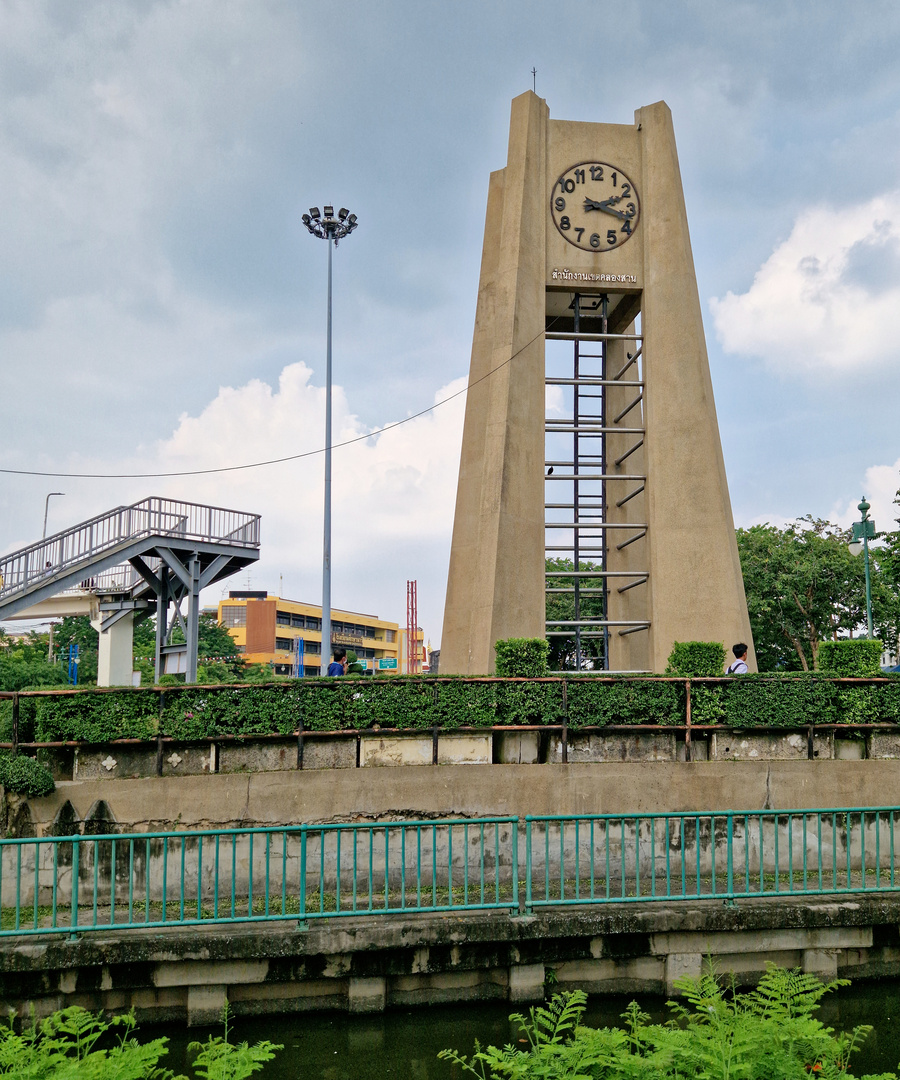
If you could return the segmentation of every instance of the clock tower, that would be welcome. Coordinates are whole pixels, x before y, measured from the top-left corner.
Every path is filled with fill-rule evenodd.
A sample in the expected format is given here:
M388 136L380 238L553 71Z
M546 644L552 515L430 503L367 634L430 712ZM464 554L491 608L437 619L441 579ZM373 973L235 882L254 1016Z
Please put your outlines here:
M546 103L530 91L512 103L507 166L490 177L483 250L441 650L441 672L477 675L494 671L494 641L510 637L549 637L554 667L661 672L675 641L748 642L752 671L754 655L715 410L671 115L664 102L638 109L633 125L551 121Z

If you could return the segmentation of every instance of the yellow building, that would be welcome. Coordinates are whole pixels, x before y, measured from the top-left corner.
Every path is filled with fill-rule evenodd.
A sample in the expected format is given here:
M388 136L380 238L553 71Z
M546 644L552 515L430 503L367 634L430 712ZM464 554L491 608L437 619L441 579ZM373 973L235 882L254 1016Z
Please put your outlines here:
M267 592L229 592L229 598L218 603L218 621L227 628L246 663L271 664L275 674L317 676L324 673L331 658L327 655L322 668L322 606L270 596ZM334 608L332 612L332 645L343 646L376 674L397 674L405 665L405 654L401 656L399 624L368 615Z

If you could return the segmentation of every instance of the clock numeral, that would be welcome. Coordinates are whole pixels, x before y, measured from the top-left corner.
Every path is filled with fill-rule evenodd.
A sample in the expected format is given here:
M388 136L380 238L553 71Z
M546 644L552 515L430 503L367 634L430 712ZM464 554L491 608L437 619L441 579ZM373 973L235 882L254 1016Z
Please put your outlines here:
M586 229L576 227L574 231L575 231L576 235L576 241L580 244L582 236Z
M565 200L561 197L557 197L554 202L555 208L557 212L561 212L565 210L566 206Z
M571 193L575 191L575 181L570 178L561 178L559 182L560 186L564 192Z
M574 171L574 176L577 183L583 184L585 181L585 170L582 168L576 168Z
M617 174L618 173L614 172L611 175L612 179L612 183L615 188L617 185Z
M625 220L622 226L620 231L630 236L632 233L632 229L630 220Z
M600 237L598 233L593 233L590 238L589 243L592 248L599 248L600 244Z
M607 243L611 245L615 245L617 241L617 237L616 233L614 229L607 230Z
M561 230L568 230L571 228L571 224L570 220L568 216L565 215L560 218L559 226Z
M622 193L623 197L629 197L631 193L630 183L623 183L622 188Z
M593 181L603 181L603 170L602 166L596 165L590 165L591 179Z
M630 202L626 206L626 211L629 217L634 217L636 214L636 207L634 203Z

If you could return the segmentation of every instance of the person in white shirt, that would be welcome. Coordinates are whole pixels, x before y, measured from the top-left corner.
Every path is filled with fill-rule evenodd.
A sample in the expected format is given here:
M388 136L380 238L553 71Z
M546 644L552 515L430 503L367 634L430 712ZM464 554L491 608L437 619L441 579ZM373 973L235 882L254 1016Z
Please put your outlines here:
M748 646L744 643L737 643L732 648L735 659L729 666L726 671L727 675L738 674L744 674L748 672L748 666L746 661L748 652Z

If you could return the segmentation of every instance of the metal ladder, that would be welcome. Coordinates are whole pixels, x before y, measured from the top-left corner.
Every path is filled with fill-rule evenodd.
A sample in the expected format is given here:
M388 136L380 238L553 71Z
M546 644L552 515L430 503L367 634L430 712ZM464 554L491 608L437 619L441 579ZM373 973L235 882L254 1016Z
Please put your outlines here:
M610 579L628 579L619 592L647 583L648 570L611 570L608 565L612 531L622 530L623 540L615 545L619 551L646 536L647 524L609 521L610 499L619 508L644 490L646 475L609 472L608 435L635 435L637 441L613 463L619 468L643 443L645 433L642 408L634 422L634 410L643 403L644 386L641 361L643 342L640 334L626 338L637 346L622 369L612 375L609 370L608 343L625 339L625 335L608 333L609 296L587 296L575 293L572 303L573 331L546 331L547 341L572 341L572 376L546 375L546 385L565 388L570 395L571 411L564 417L545 415L545 483L564 482L571 501L557 501L545 495L546 558L569 559L572 567L546 571L546 595L570 595L573 599L573 618L547 620L547 638L573 639L572 663L575 669L596 668L609 669L609 639L611 628L623 635L649 629L649 621L609 619ZM635 389L635 399L612 418L608 413L608 387ZM616 500L609 487L623 483L639 484ZM583 331L583 317L599 320L600 332ZM564 457L550 451L560 440L546 437L566 436ZM559 520L558 511L571 511L571 517Z

